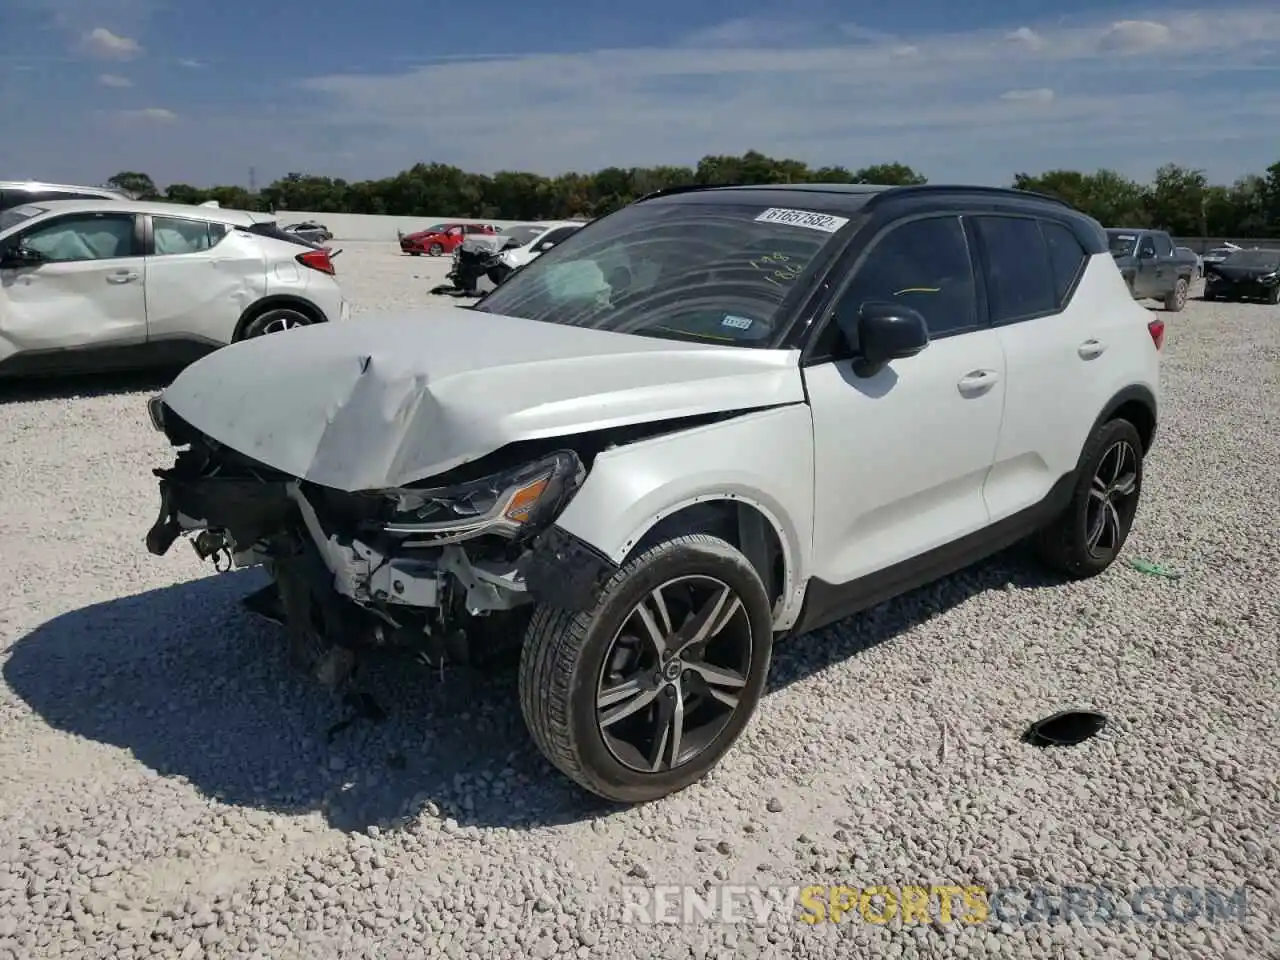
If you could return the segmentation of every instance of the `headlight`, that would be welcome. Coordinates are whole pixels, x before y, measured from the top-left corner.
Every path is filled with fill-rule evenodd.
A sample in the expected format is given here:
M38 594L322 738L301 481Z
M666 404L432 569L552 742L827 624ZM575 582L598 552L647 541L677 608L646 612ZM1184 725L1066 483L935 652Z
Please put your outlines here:
M381 529L388 534L412 537L426 544L447 544L489 533L517 540L522 532L535 531L559 512L582 481L585 471L577 455L571 451L559 451L535 462L469 482L438 488L401 488L382 492L392 501L392 517Z
M1259 280L1263 283L1273 283L1280 279L1280 272L1274 272L1260 277Z

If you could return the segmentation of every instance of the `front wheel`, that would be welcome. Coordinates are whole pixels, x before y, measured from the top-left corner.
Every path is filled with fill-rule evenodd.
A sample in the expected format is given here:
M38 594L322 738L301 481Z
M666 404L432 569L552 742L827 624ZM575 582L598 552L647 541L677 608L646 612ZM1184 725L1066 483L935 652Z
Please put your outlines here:
M1271 290L1266 302L1272 305L1280 305L1280 282Z
M658 544L625 564L600 592L592 609L576 613L543 606L534 611L522 649L519 680L521 709L535 744L558 770L589 791L610 800L635 804L655 800L696 783L724 757L746 726L762 694L772 652L772 617L767 593L751 563L727 541L695 533Z
M444 251L443 246L437 242L431 244L428 249L428 254L433 257L438 257L442 255Z
M1037 536L1036 546L1041 558L1054 570L1073 579L1084 579L1101 573L1113 563L1126 541L1139 505L1143 476L1143 444L1137 429L1128 420L1116 419L1103 424L1087 442L1072 497L1066 509Z

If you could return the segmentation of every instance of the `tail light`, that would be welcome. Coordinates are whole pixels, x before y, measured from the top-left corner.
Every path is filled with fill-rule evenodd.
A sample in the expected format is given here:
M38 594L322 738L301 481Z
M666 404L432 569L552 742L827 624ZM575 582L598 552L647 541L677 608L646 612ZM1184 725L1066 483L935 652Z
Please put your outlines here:
M336 272L330 256L330 252L326 249L315 249L297 255L296 260L305 267L333 276Z
M1163 346L1165 331L1165 322L1161 319L1153 319L1148 324L1148 329L1156 349L1161 350Z

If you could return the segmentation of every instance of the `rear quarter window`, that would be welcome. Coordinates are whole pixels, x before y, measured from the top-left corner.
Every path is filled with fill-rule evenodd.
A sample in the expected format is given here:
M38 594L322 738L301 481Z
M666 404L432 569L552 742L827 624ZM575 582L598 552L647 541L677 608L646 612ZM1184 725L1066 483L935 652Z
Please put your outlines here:
M1051 221L1041 221L1041 228L1048 251L1053 276L1055 300L1060 309L1066 305L1084 268L1089 256L1072 231L1063 224Z

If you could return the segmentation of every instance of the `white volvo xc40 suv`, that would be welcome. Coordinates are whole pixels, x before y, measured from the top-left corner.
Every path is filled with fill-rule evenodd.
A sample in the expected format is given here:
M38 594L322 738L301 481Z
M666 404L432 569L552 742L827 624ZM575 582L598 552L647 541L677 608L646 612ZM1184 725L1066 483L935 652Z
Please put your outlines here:
M1048 197L1002 189L941 186L887 188L822 184L683 189L652 195L578 230L470 308L432 308L235 344L193 364L151 406L152 420L179 450L175 466L158 470L162 505L146 544L157 555L188 533L200 555L269 570L271 583L245 602L285 626L296 656L336 683L366 644L403 645L428 661L481 659L498 647L521 644L520 706L535 743L559 770L595 794L631 803L655 799L699 780L734 744L760 700L774 644L941 576L1027 537L1064 576L1090 577L1112 564L1134 520L1157 420L1163 322L1133 302L1098 223Z

